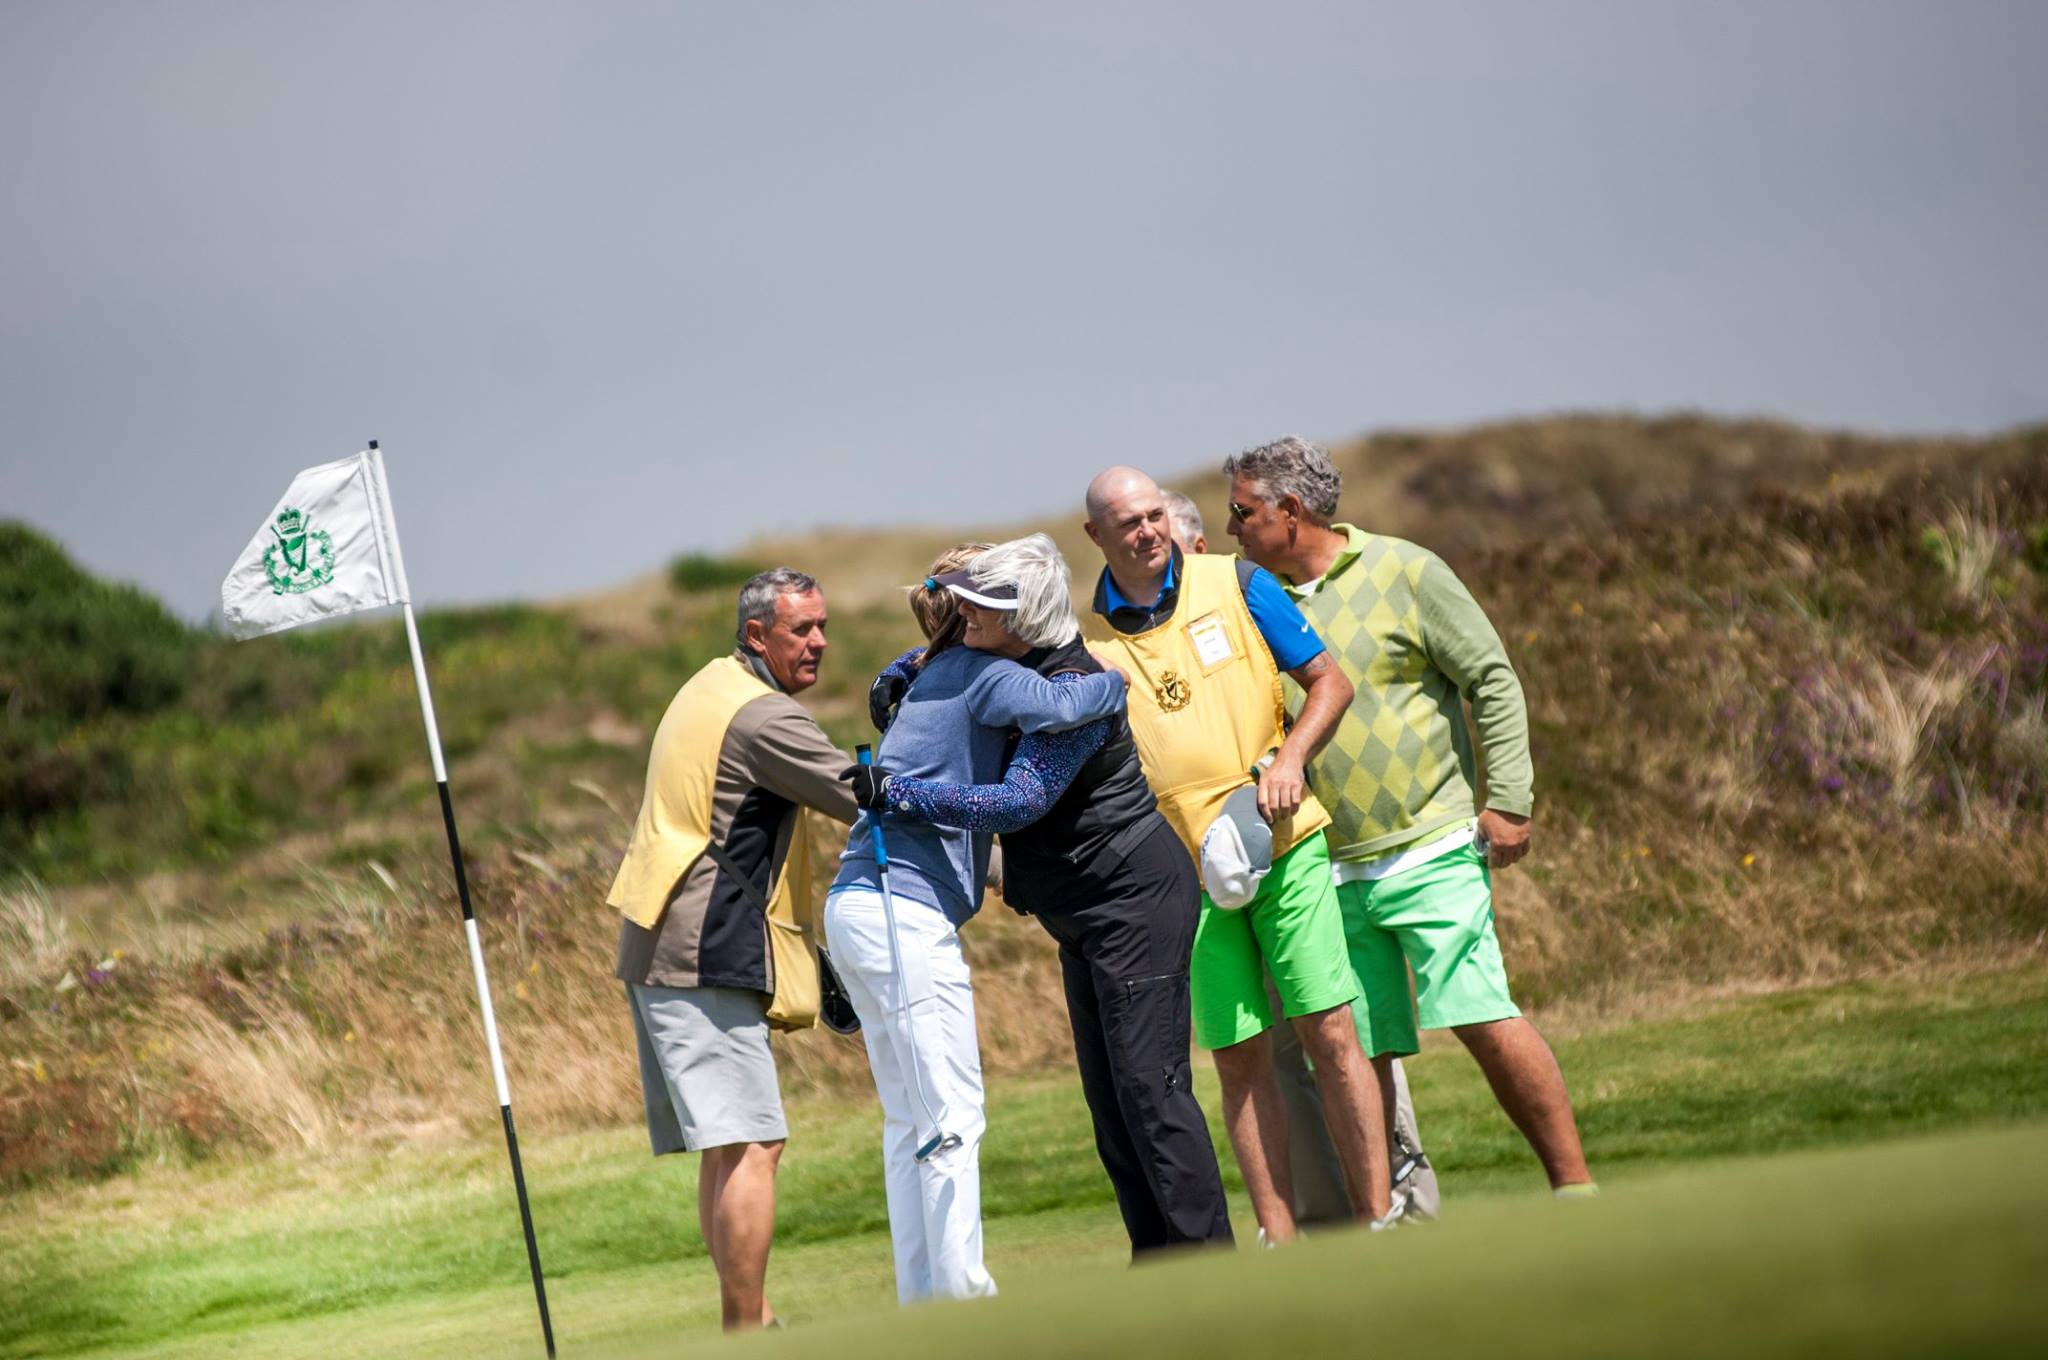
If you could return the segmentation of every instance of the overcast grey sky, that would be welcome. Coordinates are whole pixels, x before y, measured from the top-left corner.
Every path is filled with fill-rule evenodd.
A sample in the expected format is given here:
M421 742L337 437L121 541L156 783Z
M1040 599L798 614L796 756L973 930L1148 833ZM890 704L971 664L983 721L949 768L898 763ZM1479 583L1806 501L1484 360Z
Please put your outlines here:
M218 581L297 469L384 441L413 584L425 602L564 594L785 525L998 520L1076 506L1088 474L1114 460L1177 473L1284 430L1326 435L1574 408L1702 408L1885 430L1989 430L2048 415L2048 4L1842 3L1158 4L121 4L15 0L0 6L0 512L52 532L93 569L142 582L192 618L216 608Z

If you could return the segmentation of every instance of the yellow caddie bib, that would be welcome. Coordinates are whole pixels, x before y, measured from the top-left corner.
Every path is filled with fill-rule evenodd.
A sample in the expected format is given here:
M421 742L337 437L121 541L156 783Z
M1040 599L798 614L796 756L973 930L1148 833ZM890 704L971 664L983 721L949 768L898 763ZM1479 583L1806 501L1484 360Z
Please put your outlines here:
M1089 612L1082 625L1089 646L1131 673L1128 716L1141 760L1162 812L1198 863L1201 840L1231 792L1250 782L1252 765L1279 745L1285 732L1281 675L1245 603L1237 581L1234 556L1184 554L1176 609L1168 621L1141 634L1120 634L1102 616ZM1275 858L1329 823L1328 813L1306 792L1300 809L1273 825Z
M677 885L708 848L718 764L732 718L748 703L775 691L735 657L725 656L709 663L681 687L665 713L652 742L647 786L626 853L606 902L642 928L655 929ZM767 1018L785 1029L815 1024L819 1001L808 811L799 805L786 857L769 896L767 955L772 998Z

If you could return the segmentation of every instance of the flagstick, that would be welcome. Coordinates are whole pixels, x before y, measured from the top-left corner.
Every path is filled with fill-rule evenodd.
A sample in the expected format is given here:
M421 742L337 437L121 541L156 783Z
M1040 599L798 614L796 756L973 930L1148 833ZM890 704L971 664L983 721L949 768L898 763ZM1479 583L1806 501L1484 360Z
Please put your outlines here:
M529 1263L548 1357L552 1360L556 1353L537 1244L522 1167L511 1104L482 949L471 902L428 679L411 602L402 605L407 637L422 711L483 1020L491 1066L510 1159Z

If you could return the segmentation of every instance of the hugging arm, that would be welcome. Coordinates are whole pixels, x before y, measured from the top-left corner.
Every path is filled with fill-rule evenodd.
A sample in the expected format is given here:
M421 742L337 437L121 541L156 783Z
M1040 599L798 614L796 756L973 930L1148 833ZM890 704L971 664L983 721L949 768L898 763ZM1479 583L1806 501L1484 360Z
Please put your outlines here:
M1109 721L1098 720L1064 732L1030 734L1023 738L1000 784L967 785L899 776L889 776L884 793L891 814L970 831L1005 833L1025 828L1042 817L1069 787L1083 765L1099 750L1109 735ZM1054 684L1070 685L1082 678L1072 674L1055 677Z
M1126 682L1115 670L1086 675L1070 674L1051 680L1012 662L991 666L976 679L967 696L969 710L976 721L990 727L1016 728L1024 734L1064 731L1119 713L1124 710Z

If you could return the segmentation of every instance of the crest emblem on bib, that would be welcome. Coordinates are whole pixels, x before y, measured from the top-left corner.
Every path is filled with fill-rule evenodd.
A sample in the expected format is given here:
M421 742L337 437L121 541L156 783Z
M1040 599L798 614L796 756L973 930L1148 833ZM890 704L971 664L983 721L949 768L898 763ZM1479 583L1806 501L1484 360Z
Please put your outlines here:
M265 550L263 564L274 594L304 594L327 584L333 580L335 557L331 536L327 531L312 528L307 517L298 509L287 507L279 513L271 530L276 541Z
M1189 683L1174 670L1165 670L1155 690L1156 703L1162 712L1174 712L1186 707L1191 700L1192 692Z

